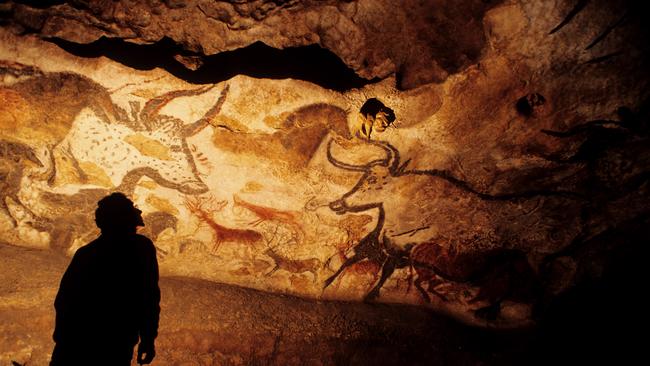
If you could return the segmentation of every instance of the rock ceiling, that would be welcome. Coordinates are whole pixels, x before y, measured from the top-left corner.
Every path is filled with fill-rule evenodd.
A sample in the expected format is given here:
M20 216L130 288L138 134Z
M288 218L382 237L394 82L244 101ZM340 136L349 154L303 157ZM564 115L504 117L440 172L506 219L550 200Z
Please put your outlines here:
M0 4L0 70L2 77L0 112L0 233L2 242L71 254L97 234L92 219L96 201L114 189L130 194L146 215L144 233L156 241L162 274L194 277L311 298L371 300L417 304L446 312L468 323L512 327L530 323L534 306L591 277L598 277L608 270L611 254L639 244L631 238L647 236L648 204L648 53L642 21L631 4L613 1L445 1L314 1L11 1ZM396 119L366 120L359 111L370 98L377 98Z
M486 43L482 21L484 14L495 4L480 0L446 1L276 1L76 1L48 6L8 5L12 24L29 32L36 32L47 38L53 37L84 44L96 41L102 37L123 39L140 44L156 43L167 37L184 49L177 58L191 69L202 57L242 48L260 41L269 46L280 49L318 44L331 51L360 76L367 79L384 78L396 73L401 88L410 89L427 83L443 81L447 76L465 68L477 61Z

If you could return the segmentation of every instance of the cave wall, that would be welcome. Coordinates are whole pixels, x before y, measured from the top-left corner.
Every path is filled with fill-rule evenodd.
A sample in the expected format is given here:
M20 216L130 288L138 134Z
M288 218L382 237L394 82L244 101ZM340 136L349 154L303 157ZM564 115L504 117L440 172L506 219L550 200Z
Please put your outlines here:
M97 200L115 189L129 194L144 213L146 226L140 231L155 241L162 275L190 277L315 299L397 302L427 306L472 324L516 327L531 323L533 306L564 291L586 277L599 277L606 269L610 252L638 244L631 237L644 235L648 212L647 53L641 21L627 5L600 0L585 4L559 0L539 2L423 2L424 12L404 3L371 1L279 2L165 2L147 9L143 2L78 2L37 6L19 2L4 4L0 48L0 152L1 164L0 241L70 255L98 234L92 217ZM336 91L307 80L239 75L203 84L186 82L163 67L139 70L107 57L84 57L66 52L53 42L91 43L103 36L145 45L169 37L184 50L175 57L182 66L197 70L212 55L261 41L277 49L317 44L332 51L367 84ZM369 138L362 137L359 110L370 97L380 99L397 117L385 131L376 128Z

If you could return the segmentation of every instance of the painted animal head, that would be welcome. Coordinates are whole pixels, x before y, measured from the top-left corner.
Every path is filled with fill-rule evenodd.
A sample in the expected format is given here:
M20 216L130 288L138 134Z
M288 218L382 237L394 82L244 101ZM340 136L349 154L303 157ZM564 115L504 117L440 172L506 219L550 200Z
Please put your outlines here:
M385 196L381 191L386 187L390 186L391 182L402 173L408 161L404 164L400 166L400 161L399 152L391 145L385 142L368 140L368 143L382 148L386 153L386 157L382 159L375 159L365 164L357 165L346 163L338 160L334 158L331 152L331 147L333 140L330 140L327 149L327 157L329 162L336 167L349 171L354 171L363 173L353 188L339 199L330 203L329 207L338 214L343 214L349 212L358 212L363 211L380 206Z

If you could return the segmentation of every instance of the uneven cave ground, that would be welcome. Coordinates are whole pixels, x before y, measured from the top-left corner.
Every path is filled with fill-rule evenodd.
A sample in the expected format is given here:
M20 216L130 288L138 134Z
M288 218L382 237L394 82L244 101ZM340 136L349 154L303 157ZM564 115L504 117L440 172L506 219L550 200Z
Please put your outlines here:
M549 304L541 320L534 327L508 331L470 327L437 313L420 307L390 304L317 301L188 278L162 276L160 283L162 295L160 328L154 365L498 365L565 364L629 364L640 355L643 326L640 321L643 313L637 268L627 265L619 268L601 281L577 287ZM47 365L53 345L51 338L54 322L53 302L59 280L69 261L68 257L46 251L0 244L0 255L5 259L0 281L3 296L0 314L0 346L11 359L1 359L2 364ZM637 264L629 256L626 263Z

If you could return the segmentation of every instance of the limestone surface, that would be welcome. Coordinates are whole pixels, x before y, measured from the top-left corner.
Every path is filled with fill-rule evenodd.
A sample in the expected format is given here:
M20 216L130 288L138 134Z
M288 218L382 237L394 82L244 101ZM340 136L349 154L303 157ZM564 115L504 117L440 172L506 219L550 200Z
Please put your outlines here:
M647 30L634 3L611 1L419 1L92 1L52 2L38 6L28 2L6 2L1 5L0 59L0 240L15 245L69 256L99 234L92 219L97 200L116 189L132 197L143 212L146 226L141 231L156 243L162 276L220 283L314 300L345 300L419 305L476 326L506 329L534 325L552 300L584 284L615 278L633 277L623 263L634 259L648 239L650 145L648 141L649 68ZM358 87L326 88L308 78L280 77L263 69L266 60L238 58L242 68L263 68L255 77L245 73L209 78L221 67L212 58L259 42L278 49L320 44L368 82ZM171 39L182 50L170 58L176 66L138 54L150 67L139 67L124 51ZM103 37L115 39L118 51L95 54L85 47ZM383 106L370 113L363 112L373 98Z
M367 79L384 78L395 72L399 75L401 88L409 89L431 82L439 82L477 61L486 45L482 22L484 15L494 4L478 0L449 1L432 0L422 1L330 0L324 1L300 0L212 1L208 0L146 1L121 0L117 1L73 1L41 6L33 6L11 1L3 5L3 13L13 27L48 38L58 38L78 43L90 43L102 37L122 39L141 44L155 43L165 38L171 39L189 53L207 56L248 46L259 41L279 49L316 44L331 51L359 75ZM196 55L193 61L180 55L181 62L189 68L196 68Z

